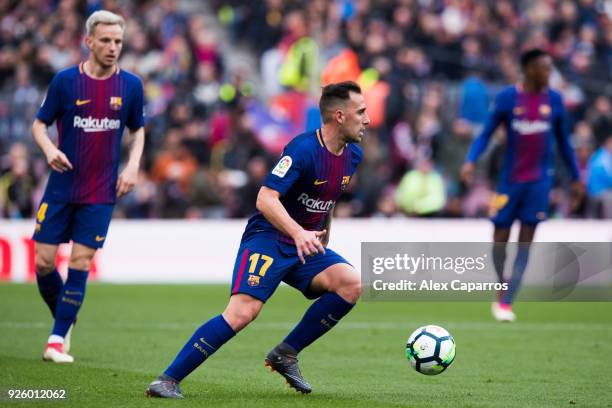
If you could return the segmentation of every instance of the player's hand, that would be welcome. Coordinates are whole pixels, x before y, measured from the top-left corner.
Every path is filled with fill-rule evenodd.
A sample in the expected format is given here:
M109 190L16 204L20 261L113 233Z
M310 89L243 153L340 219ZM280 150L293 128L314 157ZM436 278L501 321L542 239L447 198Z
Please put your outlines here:
M460 177L462 181L468 185L472 184L473 180L474 164L471 162L468 162L464 163L460 170Z
M136 184L138 177L138 167L127 165L121 173L118 178L116 188L118 198L128 193L133 189Z
M326 230L320 231L309 231L303 229L293 237L297 250L298 256L303 265L305 262L305 256L309 256L314 255L320 252L325 254L325 249L321 241L321 237L325 235L327 231Z
M65 154L60 150L57 147L53 146L51 150L46 154L47 161L50 167L54 170L60 173L73 169L72 165Z

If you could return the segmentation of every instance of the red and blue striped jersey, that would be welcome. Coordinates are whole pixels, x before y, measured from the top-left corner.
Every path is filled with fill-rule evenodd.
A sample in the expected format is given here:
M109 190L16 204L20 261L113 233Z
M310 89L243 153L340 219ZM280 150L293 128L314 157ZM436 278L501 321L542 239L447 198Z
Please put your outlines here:
M101 203L114 203L116 199L116 186L120 156L121 139L125 126L134 131L144 126L144 95L142 82L136 75L117 68L109 78L101 80L91 78L84 72L82 63L57 73L52 81L46 96L36 117L47 125L56 122L58 134L58 147L66 155L73 166L73 170L60 173L52 170L44 195L57 201L88 204Z
M326 148L320 130L308 132L295 137L285 148L280 160L267 176L263 185L279 192L281 196L280 200L290 216L306 230L321 231L328 214L341 194L345 190L363 157L363 153L360 147L354 143L347 144L340 155L334 155ZM277 230L258 210L249 220L243 238L247 238L253 234L268 234L283 243L295 244L291 238Z
M480 135L474 142L468 155L468 160L474 163L486 148L491 137L498 126L503 123L506 128L506 145L500 180L504 182L516 183L538 181L550 176L552 172L553 156L552 151L555 139L562 157L570 169L573 178L578 179L579 175L575 157L570 141L568 120L561 95L554 91L549 89L537 94L523 92L521 85L507 87L496 98L494 109Z

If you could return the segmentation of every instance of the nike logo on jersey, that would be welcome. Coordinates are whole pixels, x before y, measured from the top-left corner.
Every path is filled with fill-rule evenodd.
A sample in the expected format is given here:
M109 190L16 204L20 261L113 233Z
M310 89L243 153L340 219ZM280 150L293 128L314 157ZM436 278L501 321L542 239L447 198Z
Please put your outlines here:
M81 106L87 104L91 102L91 99L86 100L82 100L78 99L76 101L76 105L79 106Z
M314 181L314 185L321 185L327 183L327 180L318 180L318 179Z
M105 236L96 236L95 238L96 242L100 242L104 240L105 238Z

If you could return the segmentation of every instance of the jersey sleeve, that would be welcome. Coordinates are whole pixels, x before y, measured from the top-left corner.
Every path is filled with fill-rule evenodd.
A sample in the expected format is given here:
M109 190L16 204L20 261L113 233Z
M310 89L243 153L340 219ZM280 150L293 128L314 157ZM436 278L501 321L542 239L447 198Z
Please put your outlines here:
M263 185L279 192L282 197L299 178L303 171L305 159L304 156L304 152L299 149L300 145L299 143L289 143L285 148L279 161L267 176L263 184Z
M133 131L137 130L144 126L144 91L143 86L141 81L137 79L135 82L136 83L133 98L130 107L126 124L129 129Z
M570 143L569 120L562 100L559 94L557 101L558 114L554 126L554 133L562 158L570 170L573 180L578 180L580 177L575 155L572 147Z
M48 125L52 124L61 114L61 80L60 75L55 75L52 80L46 95L36 116L36 118Z
M499 94L496 98L493 110L489 116L479 136L474 141L467 156L467 161L473 163L477 161L479 156L485 151L492 136L496 129L504 119L504 111L505 107L503 94Z

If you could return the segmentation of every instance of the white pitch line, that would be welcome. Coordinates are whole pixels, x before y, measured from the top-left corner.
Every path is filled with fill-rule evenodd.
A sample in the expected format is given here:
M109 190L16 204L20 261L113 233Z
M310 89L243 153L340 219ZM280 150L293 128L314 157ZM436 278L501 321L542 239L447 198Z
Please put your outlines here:
M507 330L552 331L566 330L573 331L595 330L600 331L612 331L612 324L608 325L597 323L590 324L586 323L523 323L503 324L495 322L464 322L460 323L435 321L429 323L440 325L450 330L490 330L494 329ZM78 328L90 330L106 330L110 329L125 330L147 329L154 330L172 330L193 329L199 326L203 322L183 323L145 323L133 322L98 324L84 323L79 322ZM336 330L408 330L421 325L427 324L429 322L413 322L407 321L402 323L392 322L340 322ZM50 328L53 323L40 321L24 322L0 321L0 329L33 330ZM255 322L247 330L283 330L292 329L296 324L297 322Z

